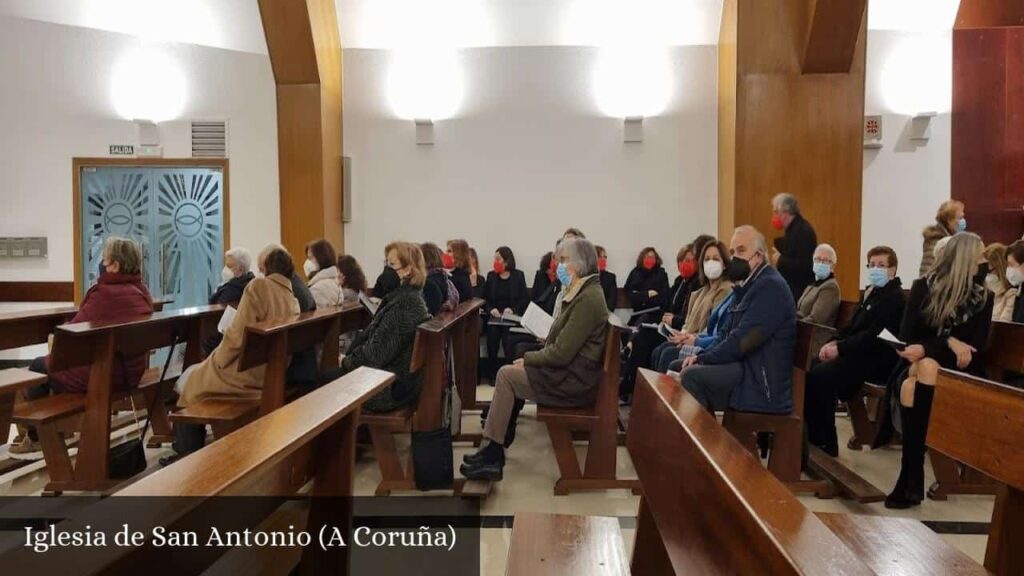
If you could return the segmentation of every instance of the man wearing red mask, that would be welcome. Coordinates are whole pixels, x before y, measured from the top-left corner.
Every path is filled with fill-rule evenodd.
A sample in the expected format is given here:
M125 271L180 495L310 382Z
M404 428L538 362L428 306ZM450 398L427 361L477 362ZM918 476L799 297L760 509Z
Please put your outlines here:
M784 230L784 237L775 238L770 260L788 284L795 300L798 300L807 286L814 282L813 263L813 255L818 243L816 233L812 225L801 215L797 199L790 194L782 193L775 196L772 201L772 227L780 231Z

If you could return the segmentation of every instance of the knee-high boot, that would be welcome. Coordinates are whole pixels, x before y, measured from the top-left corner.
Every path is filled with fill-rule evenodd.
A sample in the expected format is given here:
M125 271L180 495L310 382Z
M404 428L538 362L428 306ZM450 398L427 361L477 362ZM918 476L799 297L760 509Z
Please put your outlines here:
M903 422L903 446L900 475L893 491L887 498L885 504L889 508L906 508L920 504L924 497L924 464L926 449L926 440L928 424L935 387L918 382L914 392L914 406L910 408L901 406L901 414Z

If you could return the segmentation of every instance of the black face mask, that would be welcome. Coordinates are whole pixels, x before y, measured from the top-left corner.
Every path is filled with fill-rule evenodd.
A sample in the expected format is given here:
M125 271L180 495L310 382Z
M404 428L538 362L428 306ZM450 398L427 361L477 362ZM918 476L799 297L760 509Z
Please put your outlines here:
M102 261L102 260L98 263L98 268L99 276L102 276L105 272L105 267Z
M980 263L978 271L974 277L974 283L980 285L984 285L986 277L990 271L989 263L985 262L981 264Z
M751 268L748 261L734 256L724 270L724 276L730 281L735 283L745 281L751 273Z

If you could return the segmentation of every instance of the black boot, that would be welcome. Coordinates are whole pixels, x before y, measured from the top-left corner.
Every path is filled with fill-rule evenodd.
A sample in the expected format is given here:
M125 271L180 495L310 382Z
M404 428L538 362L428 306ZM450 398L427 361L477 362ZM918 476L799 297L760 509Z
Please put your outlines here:
M505 460L504 447L497 443L492 441L478 453L480 457L476 463L472 464L464 464L460 466L460 471L465 478L472 480L482 480L497 481L502 479Z
M915 387L914 396L914 406L910 408L900 406L903 428L903 443L900 475L894 488L885 501L886 508L895 509L904 509L919 505L924 497L924 466L927 429L935 387L918 382Z
M205 443L206 429L204 425L178 423L174 427L175 439L171 445L176 454L158 459L161 466L168 466L183 457L202 448Z

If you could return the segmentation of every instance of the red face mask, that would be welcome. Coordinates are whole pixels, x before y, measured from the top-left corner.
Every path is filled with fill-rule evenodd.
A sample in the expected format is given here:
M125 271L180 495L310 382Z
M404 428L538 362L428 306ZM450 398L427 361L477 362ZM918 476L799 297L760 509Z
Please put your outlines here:
M642 264L645 269L651 270L655 267L656 263L656 259L652 256L648 256L643 259Z
M605 271L607 266L607 259L605 258L599 258L598 261L598 267L599 271Z
M785 229L784 223L781 216L777 214L773 214L771 221L771 225L774 229L779 230Z
M442 256L443 267L447 269L453 269L455 266L454 256L449 253L445 252Z
M694 261L690 260L683 260L678 264L678 268L681 276L685 279L688 279L693 276L696 272L696 265Z
M494 272L500 275L504 273L506 269L504 261L495 260L493 263L493 268Z

